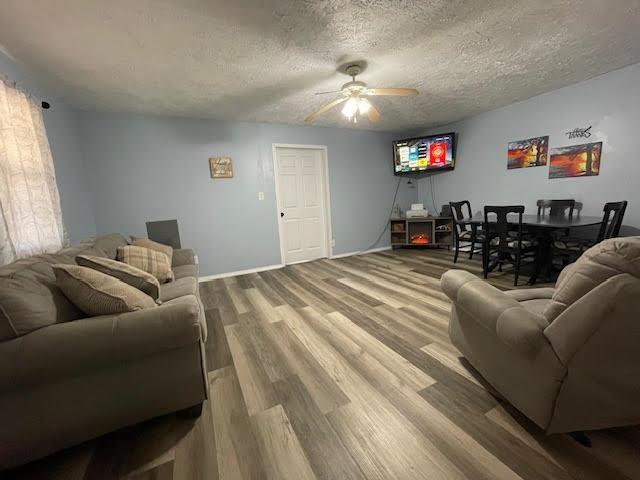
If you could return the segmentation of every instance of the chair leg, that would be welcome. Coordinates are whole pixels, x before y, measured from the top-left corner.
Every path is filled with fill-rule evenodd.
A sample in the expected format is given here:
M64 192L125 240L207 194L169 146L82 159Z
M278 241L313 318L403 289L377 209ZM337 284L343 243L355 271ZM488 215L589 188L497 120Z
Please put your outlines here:
M485 247L482 254L483 258L483 275L486 280L488 276L489 253L489 249L486 245Z
M473 257L475 246L475 240L473 237L471 240L471 246L469 256L470 261Z
M458 258L459 250L459 240L456 236L455 243L455 247L454 258L453 263L456 263Z
M519 251L518 254L516 256L515 275L514 282L514 286L517 286L521 261L521 255Z

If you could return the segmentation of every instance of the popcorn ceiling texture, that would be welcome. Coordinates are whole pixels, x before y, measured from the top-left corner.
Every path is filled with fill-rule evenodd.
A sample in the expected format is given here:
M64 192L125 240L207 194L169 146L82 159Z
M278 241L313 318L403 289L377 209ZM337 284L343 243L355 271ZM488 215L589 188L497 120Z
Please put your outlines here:
M383 120L374 127L364 120L358 127L391 130L440 125L518 101L640 61L640 0L467 0L223 0L82 0L1 0L0 5L0 40L11 55L56 85L70 104L79 109L296 124L303 123L304 117L335 97L313 95L316 91L336 90L349 78L336 72L336 67L349 60L366 59L369 66L359 79L372 87L415 87L422 93L416 98L374 98ZM337 108L316 122L321 125L348 126Z

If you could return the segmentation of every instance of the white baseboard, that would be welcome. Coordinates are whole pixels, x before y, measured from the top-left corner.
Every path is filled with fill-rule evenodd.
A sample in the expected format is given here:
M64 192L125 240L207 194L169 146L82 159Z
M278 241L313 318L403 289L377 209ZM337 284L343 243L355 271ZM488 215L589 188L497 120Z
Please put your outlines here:
M330 259L337 259L351 256L368 254L383 251L390 250L392 246L388 246L384 247L378 247L376 248L363 251L357 251L340 254L330 257Z
M284 267L284 264L277 264L273 265L265 266L251 269L244 270L217 274L200 277L198 281L201 282L205 282L217 279L228 277L244 275L248 274L277 269Z
M275 264L273 265L259 267L251 269L217 274L200 277L198 281L201 282L205 282L222 278L237 276L282 268L286 265L282 264ZM337 259L352 256L378 252L392 249L388 246L386 247L380 247L364 251L358 251L335 255L330 257L330 259Z

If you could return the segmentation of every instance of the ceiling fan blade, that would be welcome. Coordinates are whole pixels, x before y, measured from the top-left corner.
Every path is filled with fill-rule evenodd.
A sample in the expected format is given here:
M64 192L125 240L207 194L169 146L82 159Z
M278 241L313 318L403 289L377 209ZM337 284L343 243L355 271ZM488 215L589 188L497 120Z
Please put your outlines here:
M378 110L369 102L369 107L366 113L368 118L370 122L375 123L376 123L380 120L381 116Z
M373 89L369 89L366 93L366 95L373 96L414 96L419 94L418 90L410 88L375 88Z
M332 91L316 92L315 95L319 95L330 94L339 93L342 91L340 90L335 90L337 91Z
M346 101L348 97L342 97L344 98L339 98L327 104L322 107L317 111L306 117L304 121L307 123L311 123L320 115L326 112L332 108Z

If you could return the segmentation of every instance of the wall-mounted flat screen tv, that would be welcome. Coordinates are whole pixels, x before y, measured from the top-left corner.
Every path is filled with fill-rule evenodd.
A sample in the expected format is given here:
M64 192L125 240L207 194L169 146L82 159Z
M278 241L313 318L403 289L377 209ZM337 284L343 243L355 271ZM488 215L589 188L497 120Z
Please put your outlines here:
M397 175L428 172L432 171L451 170L455 165L454 146L455 132L400 140L393 141L394 159L394 173Z

